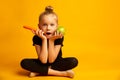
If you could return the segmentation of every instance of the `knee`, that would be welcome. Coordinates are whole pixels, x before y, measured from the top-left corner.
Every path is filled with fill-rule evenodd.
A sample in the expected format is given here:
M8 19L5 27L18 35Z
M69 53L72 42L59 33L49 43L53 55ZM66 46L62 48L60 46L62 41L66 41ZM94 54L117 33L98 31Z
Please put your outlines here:
M21 67L24 68L28 62L28 60L27 59L23 59L20 63Z
M73 58L75 57L71 58L71 64L74 68L75 67L78 65L78 61L77 58Z

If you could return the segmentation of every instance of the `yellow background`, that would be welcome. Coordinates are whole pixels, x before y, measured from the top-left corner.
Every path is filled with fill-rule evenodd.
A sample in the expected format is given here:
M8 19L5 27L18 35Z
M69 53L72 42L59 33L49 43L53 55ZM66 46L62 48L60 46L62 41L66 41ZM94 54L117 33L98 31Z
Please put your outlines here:
M19 64L22 59L25 58L33 58L37 57L34 47L32 45L32 38L33 34L30 31L23 29L22 25L27 25L35 27L37 27L39 14L43 11L46 6L50 5L54 7L54 11L58 14L59 18L59 25L61 25L65 27L66 31L63 50L63 55L64 57L71 56L77 57L79 61L79 65L74 69L75 73L75 77L74 80L119 80L120 78L120 7L119 3L120 4L119 0L1 0L0 3L0 80L27 80L31 79L27 77L28 72L27 74L23 69L22 70ZM50 77L39 77L33 78L37 80L39 79L50 80L55 79L60 80L69 80L69 78L57 77L52 77L48 76Z

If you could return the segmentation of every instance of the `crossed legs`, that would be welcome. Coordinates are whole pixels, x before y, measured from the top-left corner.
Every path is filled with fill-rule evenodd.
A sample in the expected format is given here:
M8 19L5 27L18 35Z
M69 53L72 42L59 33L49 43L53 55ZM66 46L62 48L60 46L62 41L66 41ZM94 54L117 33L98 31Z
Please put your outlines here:
M69 58L63 58L57 61L52 64L43 64L37 59L23 59L21 62L22 69L23 68L32 72L30 74L29 76L31 77L39 75L50 75L59 76L63 76L73 78L74 77L74 73L71 69L77 66L78 62L76 58L71 57Z

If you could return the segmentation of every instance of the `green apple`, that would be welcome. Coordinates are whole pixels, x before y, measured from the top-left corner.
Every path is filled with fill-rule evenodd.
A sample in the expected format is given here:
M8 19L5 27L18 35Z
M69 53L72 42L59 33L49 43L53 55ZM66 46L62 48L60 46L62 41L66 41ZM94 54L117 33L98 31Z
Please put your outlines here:
M58 26L57 31L63 34L64 36L65 32L65 28L62 26Z

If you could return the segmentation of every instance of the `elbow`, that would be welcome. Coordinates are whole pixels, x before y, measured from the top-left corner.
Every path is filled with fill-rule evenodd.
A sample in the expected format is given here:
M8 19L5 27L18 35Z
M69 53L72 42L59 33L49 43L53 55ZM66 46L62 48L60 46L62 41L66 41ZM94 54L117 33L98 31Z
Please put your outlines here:
M40 61L44 64L46 64L48 62L46 61Z
M53 63L54 61L54 59L50 59L49 62L49 63Z
M47 59L39 59L41 63L46 64L47 63Z

